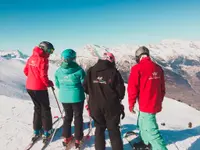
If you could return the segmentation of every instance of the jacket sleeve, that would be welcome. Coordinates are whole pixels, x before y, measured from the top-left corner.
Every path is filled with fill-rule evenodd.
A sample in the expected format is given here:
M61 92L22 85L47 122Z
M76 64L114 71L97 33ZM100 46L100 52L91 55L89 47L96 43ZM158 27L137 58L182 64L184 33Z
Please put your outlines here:
M88 77L90 73L90 69L87 71L87 75L86 73L83 83L83 87L86 94L89 94L88 79Z
M162 99L163 102L165 94L166 93L165 82L164 71L162 69L161 80L161 85Z
M114 85L115 89L116 90L120 101L124 99L125 93L125 88L124 81L119 71L117 71L116 74L116 79L115 77L116 81L116 84Z
M27 62L24 68L24 73L27 77L28 75L28 59Z
M49 62L48 59L42 59L40 63L40 67L39 65L40 71L40 78L44 84L48 87L49 81L48 75L48 71L49 65L48 67L49 63L48 65Z
M86 75L85 71L82 69L81 68L81 73L80 78L82 85L84 83L84 79Z
M140 85L139 80L140 80L139 77L140 79L139 70L138 71L137 66L133 66L135 67L132 67L129 77L128 82L128 88L127 86L128 94L129 110L131 111L133 109L136 102L136 100L139 95L139 85L140 87L139 83Z
M58 79L57 74L57 70L54 76L55 78L55 84L58 89L60 88L59 80Z

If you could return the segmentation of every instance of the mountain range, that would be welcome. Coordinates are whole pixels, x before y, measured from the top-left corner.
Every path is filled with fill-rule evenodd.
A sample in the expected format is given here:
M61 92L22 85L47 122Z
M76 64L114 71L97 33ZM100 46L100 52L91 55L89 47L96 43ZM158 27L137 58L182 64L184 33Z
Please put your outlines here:
M200 95L200 41L195 41L173 40L164 40L157 44L144 45L149 48L152 60L158 63L162 67L165 72L166 88L166 95L167 97L181 101L199 110L200 110L200 103L199 99ZM136 63L134 57L135 51L138 47L143 45L122 45L114 47L108 47L100 45L89 44L84 47L76 50L77 52L77 61L86 71L90 66L94 65L104 52L108 51L113 53L116 58L116 63L117 67L121 73L125 82L127 83L131 67ZM16 51L0 51L0 60L5 59L27 59L28 55L22 53L22 52L18 50ZM60 54L54 54L50 56L50 63L59 65L61 61Z

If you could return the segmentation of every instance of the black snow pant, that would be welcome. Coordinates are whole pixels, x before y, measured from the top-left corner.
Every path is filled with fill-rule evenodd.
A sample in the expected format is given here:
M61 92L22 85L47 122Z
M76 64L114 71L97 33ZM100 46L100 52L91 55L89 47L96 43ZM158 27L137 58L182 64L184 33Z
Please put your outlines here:
M52 129L52 117L50 105L48 91L46 90L31 90L27 89L27 91L31 98L34 104L34 108L33 123L33 129L35 130L39 130L43 128L46 131L50 131L48 130Z
M77 140L81 140L83 137L83 113L84 101L76 103L62 103L63 107L65 111L65 115L63 127L63 131L62 136L66 138L68 138L72 135L71 130L71 125L73 118L74 115L75 134L75 139Z
M105 150L105 132L106 128L108 129L109 137L111 142L112 150L123 150L123 143L121 137L119 126L120 120L120 115L112 116L109 117L104 114L98 113L99 114L91 117L93 118L95 125L96 128L95 133L95 149L98 150Z

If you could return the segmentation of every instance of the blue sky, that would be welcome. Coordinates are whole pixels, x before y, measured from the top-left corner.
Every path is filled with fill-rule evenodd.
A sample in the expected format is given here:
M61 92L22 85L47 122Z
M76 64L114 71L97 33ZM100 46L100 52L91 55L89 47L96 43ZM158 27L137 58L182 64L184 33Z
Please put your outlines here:
M47 40L53 43L57 52L61 52L64 48L80 48L87 44L96 44L108 46L111 46L123 44L138 44L157 43L164 39L177 39L200 40L200 0L62 0L64 1L58 0L49 1L43 0L0 0L0 49L6 50L19 49L28 54L32 53L32 48L40 42L40 41Z

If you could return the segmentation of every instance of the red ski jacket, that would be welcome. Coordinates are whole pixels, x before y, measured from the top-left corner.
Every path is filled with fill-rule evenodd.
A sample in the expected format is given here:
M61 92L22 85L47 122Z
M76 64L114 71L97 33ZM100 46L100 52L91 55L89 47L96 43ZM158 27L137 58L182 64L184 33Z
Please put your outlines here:
M43 50L38 47L36 47L33 49L33 53L32 55L28 60L24 69L24 73L27 77L26 84L26 88L32 90L47 90L48 85L49 86L51 86L52 82L48 80L48 60L49 54L44 53Z
M162 108L162 102L164 98L165 93L165 89L164 72L161 67L152 61L151 61L150 57L144 57L139 63L132 67L128 81L128 86L127 91L128 89L128 94L129 110L132 111L136 102L136 98L138 98L139 110L143 112L154 114L160 112Z

